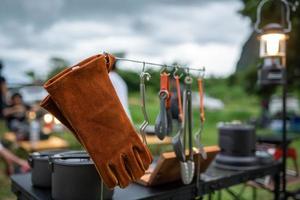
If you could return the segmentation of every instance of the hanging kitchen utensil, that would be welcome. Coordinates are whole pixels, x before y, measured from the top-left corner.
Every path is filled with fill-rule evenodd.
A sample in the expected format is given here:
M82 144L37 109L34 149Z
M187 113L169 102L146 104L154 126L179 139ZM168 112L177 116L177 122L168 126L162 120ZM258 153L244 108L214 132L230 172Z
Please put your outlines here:
M183 118L181 127L176 135L173 137L172 142L175 154L180 162L181 173L181 177L184 184L189 184L192 182L194 175L195 170L195 166L193 158L192 133L192 94L191 87L192 81L193 81L188 72L188 74L185 79L186 89L184 92L183 101ZM186 158L185 151L185 144L187 139L188 141L188 155Z
M178 68L175 68L174 74L173 75L176 82L176 88L177 92L178 104L179 115L178 117L180 125L176 135L172 138L172 140L173 148L177 157L180 161L184 162L185 158L183 138L185 123L184 118L184 114L182 113L186 113L186 96L184 91L183 99L183 106L182 104L181 98L180 81L180 77L183 75L177 75Z
M184 138L185 136L185 125L186 119L185 121L186 115L185 117L186 111L186 91L184 91L183 98L183 112L181 125L176 135L172 138L172 142L173 148L177 158L180 162L185 162L185 142Z
M182 123L183 119L182 102L181 92L180 83L180 79L182 76L182 74L180 75L177 74L179 66L175 66L175 70L174 71L173 76L175 80L176 84L177 97L178 101L178 109L179 113L178 117L179 123Z
M171 98L172 94L170 90L170 73L167 72L167 68L166 66L163 70L163 72L164 76L165 76L163 81L162 81L164 84L162 88L164 88L165 87L169 94L167 99L165 101L166 106L167 120L167 131L166 135L168 135L172 133L172 119L171 106Z
M142 71L140 75L140 86L141 104L142 111L144 118L144 120L140 127L140 132L142 136L143 142L147 145L146 135L145 130L146 128L149 124L149 120L148 115L146 109L146 99L145 94L146 96L145 85L145 80L148 81L150 80L151 76L148 72L145 72L145 63L144 61Z
M203 130L205 120L204 101L203 82L204 73L203 71L201 75L200 73L197 81L198 83L199 101L200 99L199 109L200 107L199 114L200 118L199 129L196 133L195 136L195 140L196 146L199 152L198 162L197 165L197 169L196 173L197 179L196 186L199 191L200 187L200 184L199 186L201 167L200 165L201 161L201 157L206 160L207 158L207 154L205 150L204 151L204 147L201 142L201 137Z
M185 163L181 163L182 166L184 166L185 170L182 170L182 176L185 175L186 177L184 184L190 184L192 181L194 176L195 168L195 164L193 158L194 158L193 153L193 146L192 131L193 125L192 127L193 122L191 121L193 121L192 114L193 116L192 107L192 93L191 86L193 81L189 73L188 72L188 76L185 78L186 90L186 96L187 110L186 117L187 123L188 143L189 147L188 151L189 153L188 158Z
M160 111L156 119L155 128L155 132L157 136L160 140L164 140L165 136L172 132L172 119L170 109L170 99L171 95L169 89L169 76L170 74L165 71L165 67L161 72L160 77L160 89L159 93L160 105Z
M204 105L204 101L203 84L203 79L204 73L201 73L203 74L199 76L197 82L198 80L198 88L199 92L200 106L199 104L200 110L200 122L199 126L200 126L199 130L196 132L195 137L196 145L199 150L201 155L203 159L205 159L207 158L206 151L205 153L204 148L201 142L201 136L203 129L205 118Z

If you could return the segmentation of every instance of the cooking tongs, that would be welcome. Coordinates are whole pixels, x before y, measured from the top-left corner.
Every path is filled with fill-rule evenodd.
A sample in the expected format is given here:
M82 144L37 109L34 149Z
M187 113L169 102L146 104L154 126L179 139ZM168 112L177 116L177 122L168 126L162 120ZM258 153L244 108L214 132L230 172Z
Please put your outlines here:
M176 155L180 162L181 173L181 177L184 184L190 184L192 181L194 176L195 168L195 164L193 159L192 132L192 96L191 85L193 80L192 79L189 75L185 77L186 90L184 91L183 102L183 117L181 126L179 130L172 140L174 151ZM188 144L189 146L188 151L188 155L186 158L185 151L185 147L186 139L188 139Z

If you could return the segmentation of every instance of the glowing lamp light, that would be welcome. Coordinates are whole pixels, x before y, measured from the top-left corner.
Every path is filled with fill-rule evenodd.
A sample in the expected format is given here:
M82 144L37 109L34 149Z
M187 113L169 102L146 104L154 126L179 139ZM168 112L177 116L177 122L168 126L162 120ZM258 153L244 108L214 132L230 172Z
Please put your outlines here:
M260 55L261 57L278 56L285 56L285 35L283 34L276 33L272 33L270 34L266 34L261 36L261 40Z
M287 37L283 30L282 26L278 24L269 24L263 28L263 31L260 36L260 56L261 58L274 57L285 57L286 55L286 43Z
M53 119L53 116L52 115L48 113L49 114L45 114L43 118L44 118L44 122L47 123L52 123Z

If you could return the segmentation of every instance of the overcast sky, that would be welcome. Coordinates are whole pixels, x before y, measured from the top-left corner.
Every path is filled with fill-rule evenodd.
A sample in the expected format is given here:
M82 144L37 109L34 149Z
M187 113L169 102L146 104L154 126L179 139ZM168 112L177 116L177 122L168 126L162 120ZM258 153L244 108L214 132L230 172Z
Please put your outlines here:
M226 76L233 72L240 54L241 48L251 31L248 20L240 16L237 12L243 5L237 0L153 0L149 1L143 0L32 0L0 0L0 57L5 65L4 74L10 82L20 81L24 80L24 72L31 69L42 75L49 71L49 58L56 56L62 57L74 64L87 56L104 51L113 52L126 51L126 58L140 59L148 61L169 63L177 61L196 67L206 66L208 73L220 76ZM123 63L120 67L136 69L136 64Z

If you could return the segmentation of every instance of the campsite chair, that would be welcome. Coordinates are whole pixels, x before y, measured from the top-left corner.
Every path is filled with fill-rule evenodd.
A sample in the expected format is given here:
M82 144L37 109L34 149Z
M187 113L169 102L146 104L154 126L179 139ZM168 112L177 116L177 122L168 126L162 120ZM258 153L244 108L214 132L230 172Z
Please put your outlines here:
M287 155L287 159L292 159L294 166L294 170L287 170L287 184L289 185L293 184L300 183L299 170L297 162L297 152L295 148L289 147L288 150ZM257 179L254 181L249 181L246 185L252 187L253 191L253 199L257 199L256 198L257 189L263 189L272 192L274 189L274 184L270 176L266 176L268 177ZM279 147L278 147L274 149L274 155L273 153L274 160L278 160L282 159L283 153L281 148ZM294 199L298 199L299 195L300 197L299 190L298 192L288 193L288 196Z
M277 136L267 136L263 137L259 137L257 138L258 146L257 144L257 149L261 150L265 150L273 155L274 160L278 161L282 159L283 154L281 146L281 138ZM288 147L288 148L287 153L287 159L291 159L294 165L294 169L292 170L287 170L287 184L292 184L299 183L300 181L298 164L297 155L297 151L296 149L292 147ZM263 189L272 192L274 189L274 183L271 178L272 177L268 176L266 177L257 179L253 181L249 181L245 186L246 188L246 185L252 187L253 191L253 199L257 199L256 198L257 189ZM288 146L292 141L295 138L288 138L287 143Z
M294 171L288 170L287 173L291 175L298 176L299 176L299 172L297 156L297 150L295 148L289 147L287 151L287 159L292 159L294 167ZM276 148L274 155L274 159L277 160L278 160L282 159L283 153L281 148Z
M274 160L278 161L282 159L283 154L281 146L281 136L276 135L272 135L270 136L258 136L257 139L258 146L257 144L257 149L262 149L267 151L273 155ZM287 153L287 159L291 159L293 163L294 167L294 169L292 170L287 170L288 174L291 175L295 176L299 176L298 162L297 157L297 152L296 148L290 147L288 146L295 140L300 138L296 137L289 136L287 139L287 144L288 148Z

